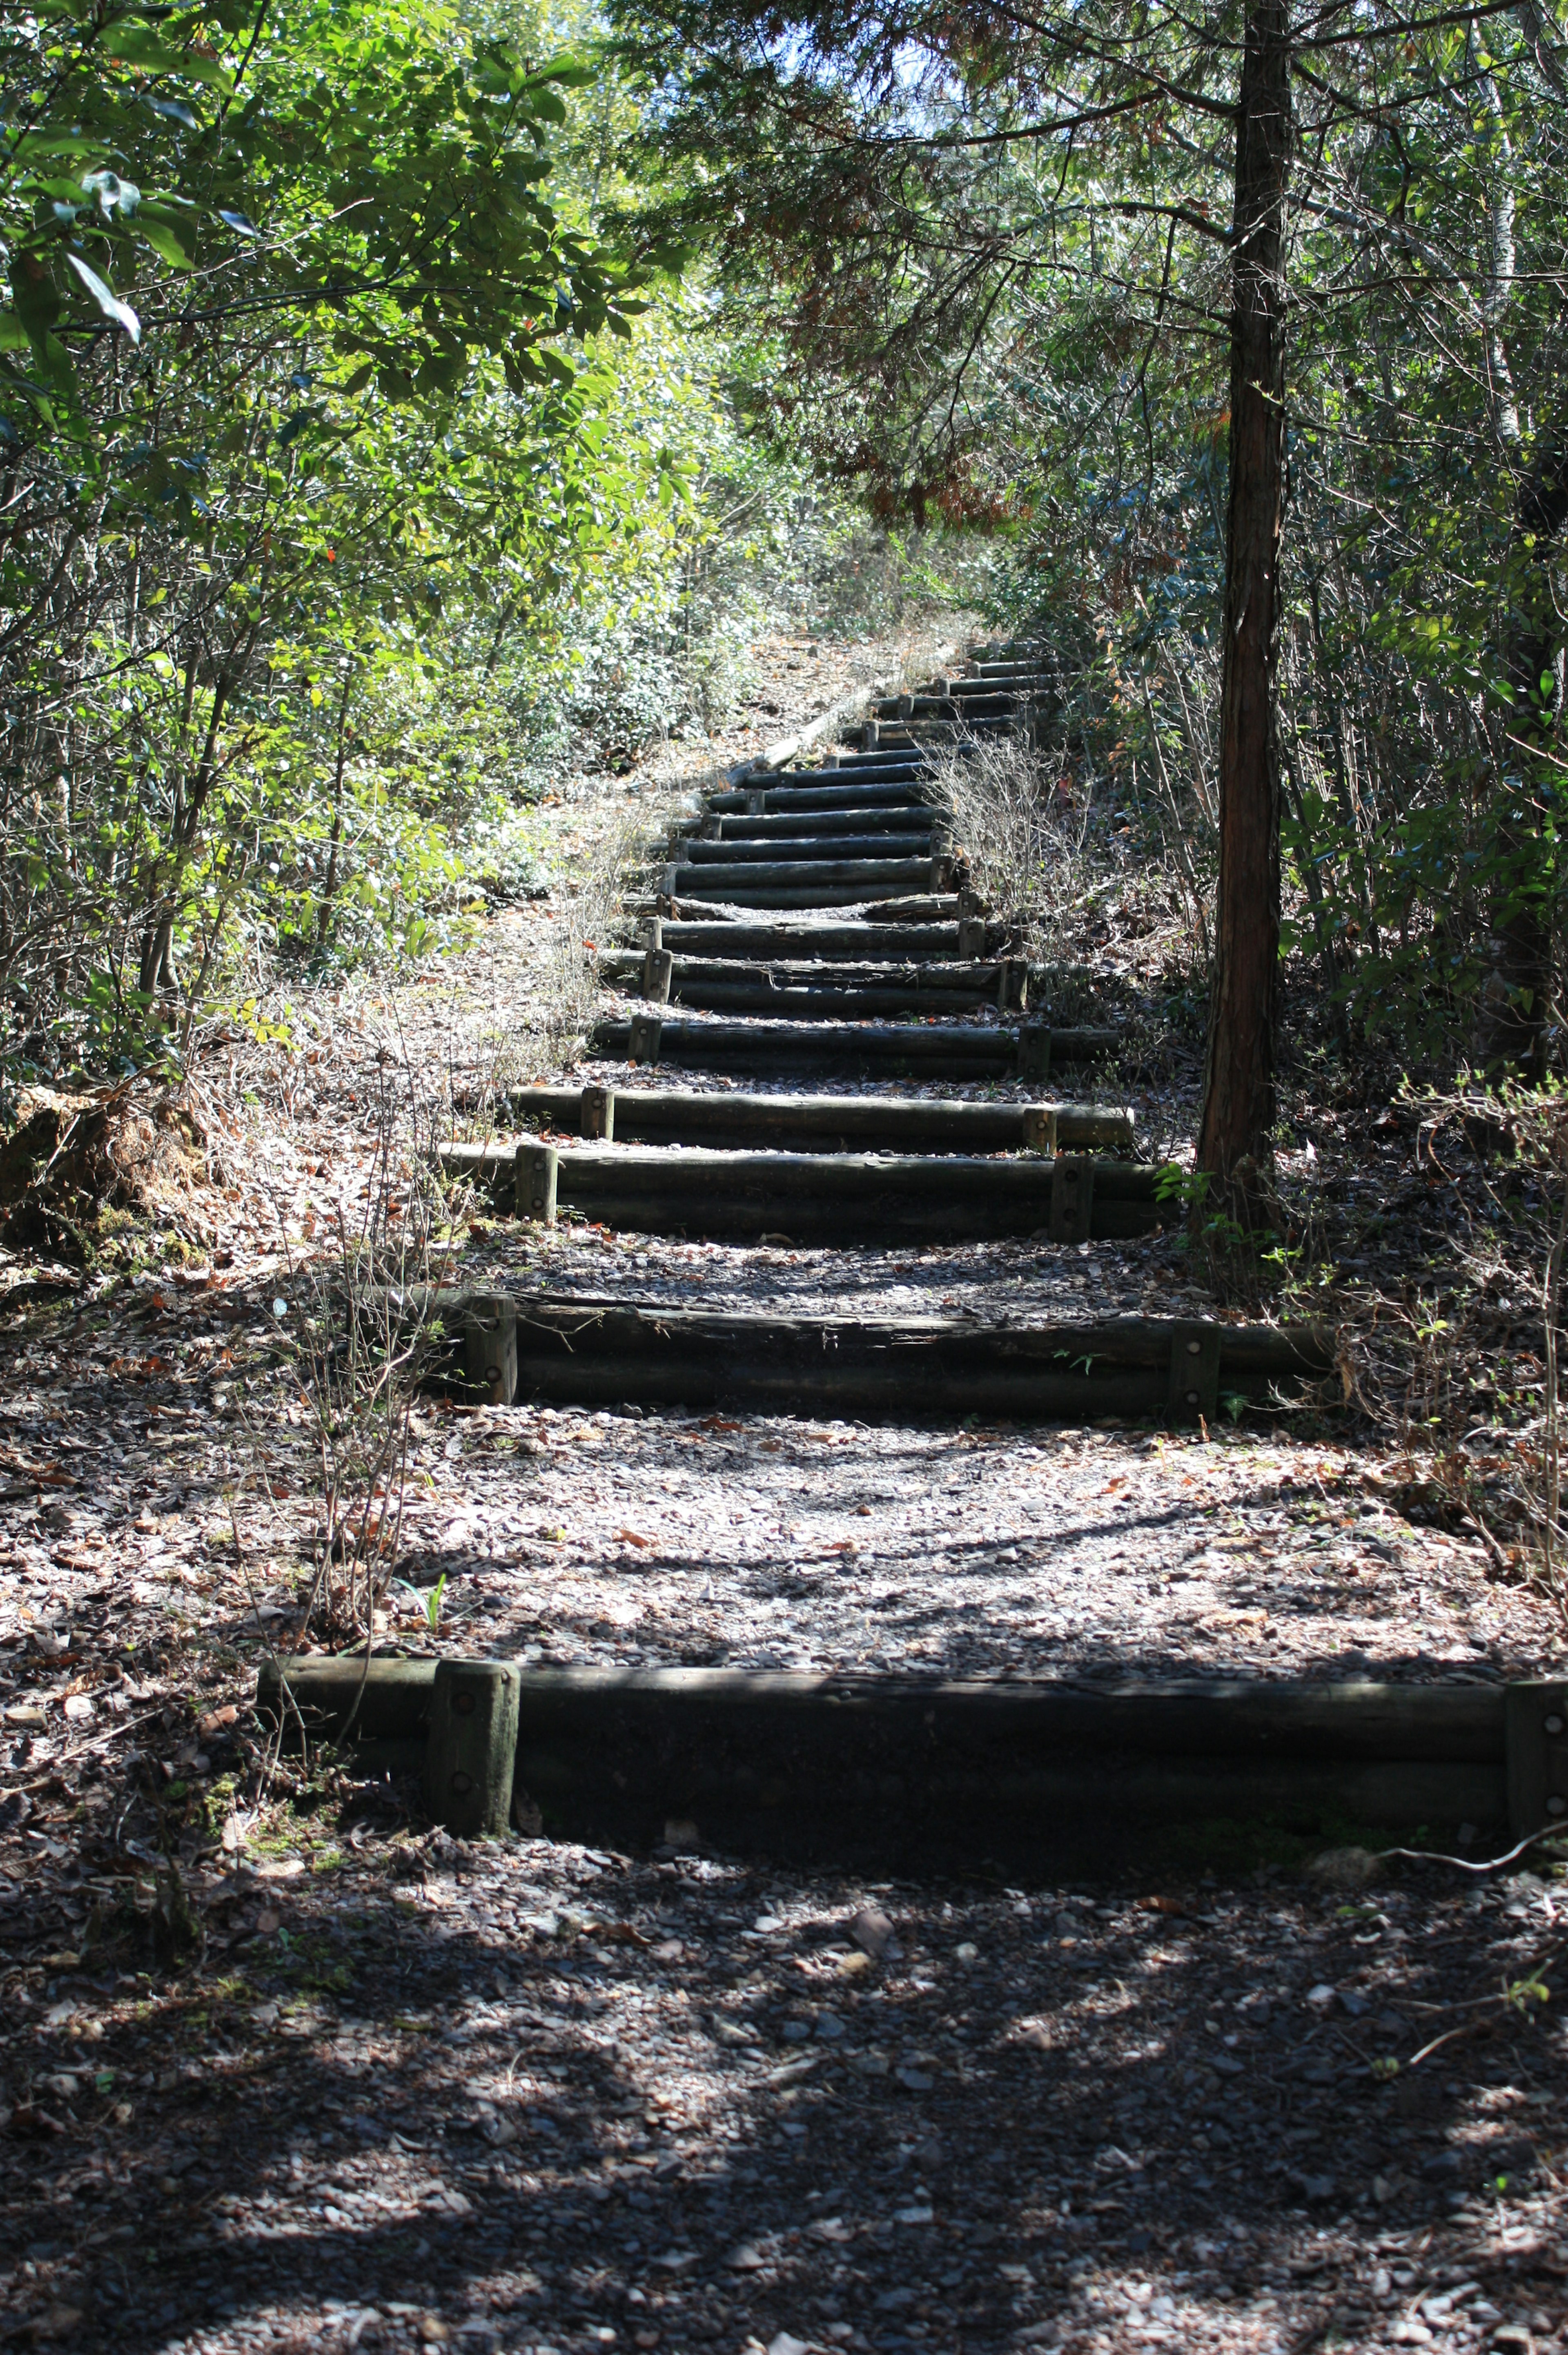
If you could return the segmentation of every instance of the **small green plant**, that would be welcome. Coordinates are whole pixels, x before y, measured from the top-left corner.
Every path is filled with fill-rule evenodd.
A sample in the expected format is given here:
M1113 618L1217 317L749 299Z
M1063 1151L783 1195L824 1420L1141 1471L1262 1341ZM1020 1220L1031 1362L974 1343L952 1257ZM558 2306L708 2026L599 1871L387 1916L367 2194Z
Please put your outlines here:
M443 1572L433 1587L424 1597L427 1621L432 1633L435 1634L439 1632L444 1593L447 1583L447 1573Z

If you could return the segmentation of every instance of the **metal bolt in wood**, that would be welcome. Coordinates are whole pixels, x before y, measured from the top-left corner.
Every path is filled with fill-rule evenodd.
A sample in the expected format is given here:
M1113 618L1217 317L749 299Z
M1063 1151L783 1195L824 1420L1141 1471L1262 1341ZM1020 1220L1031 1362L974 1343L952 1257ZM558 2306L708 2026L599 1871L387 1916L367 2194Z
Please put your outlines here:
M1029 1106L1024 1108L1022 1115L1022 1142L1025 1149L1050 1156L1058 1152L1058 1113L1055 1107Z
M647 1015L633 1015L629 1025L628 1055L631 1061L656 1063L659 1060L663 1026L659 1018Z
M614 1129L615 1097L613 1091L602 1085L587 1084L581 1089L580 1102L580 1127L581 1136L607 1143L613 1140Z
M1095 1167L1093 1160L1073 1156L1058 1156L1053 1167L1049 1230L1051 1241L1066 1244L1083 1244L1091 1239Z
M498 1295L473 1295L466 1303L464 1325L464 1367L469 1384L481 1392L491 1405L510 1405L517 1390L517 1355L515 1304L507 1296Z
M668 950L649 948L645 956L643 976L643 996L653 1003L668 1003L674 971L674 955Z
M520 1672L516 1664L444 1659L435 1664L421 1792L427 1814L459 1838L504 1833L507 1829L517 1733Z
M1018 1035L1018 1076L1025 1080L1048 1080L1051 1075L1051 1032L1049 1024L1025 1022L1020 1026Z
M1508 1686L1506 1696L1505 1726L1509 1820L1514 1838L1522 1838L1568 1816L1568 1686L1561 1681L1534 1680Z
M559 1161L557 1148L532 1141L518 1144L515 1157L516 1178L516 1215L545 1223L556 1222Z
M1207 1325L1180 1325L1173 1328L1170 1348L1168 1406L1168 1421L1173 1425L1190 1425L1213 1417L1218 1412L1220 1364L1222 1334L1220 1326Z

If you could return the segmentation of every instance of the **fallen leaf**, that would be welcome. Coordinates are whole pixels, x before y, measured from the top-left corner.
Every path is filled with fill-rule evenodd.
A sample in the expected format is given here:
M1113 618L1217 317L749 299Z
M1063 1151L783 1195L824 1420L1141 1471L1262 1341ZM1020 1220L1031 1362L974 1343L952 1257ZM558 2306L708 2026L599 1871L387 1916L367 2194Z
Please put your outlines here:
M613 1533L615 1541L629 1544L639 1549L646 1549L651 1545L652 1540L628 1529L620 1529Z

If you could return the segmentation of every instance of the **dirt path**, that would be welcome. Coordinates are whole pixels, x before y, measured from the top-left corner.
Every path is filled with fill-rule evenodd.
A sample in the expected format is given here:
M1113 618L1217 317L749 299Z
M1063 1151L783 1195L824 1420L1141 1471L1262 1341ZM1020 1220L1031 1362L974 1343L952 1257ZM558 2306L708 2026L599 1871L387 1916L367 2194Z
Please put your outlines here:
M725 2350L1247 2349L1561 2348L1567 2264L1561 1883L1519 1870L1477 1885L1436 1864L1312 1880L1291 1844L1175 1863L1131 1886L1001 1886L992 1878L879 1885L699 1855L635 1858L527 1838L465 1850L363 1787L257 1785L247 1698L269 1635L290 1630L321 1504L293 1337L311 1296L301 1259L374 1179L378 1109L547 1074L527 1054L558 907L502 911L473 947L414 987L296 1003L291 1054L237 1053L231 1099L215 1088L206 1152L169 1165L166 1250L141 1268L15 1278L0 1413L0 1675L8 1758L0 1823L5 2320L18 2343L200 2355L259 2347ZM1331 1673L1497 1680L1551 1668L1554 1625L1524 1587L1489 1582L1480 1542L1409 1520L1396 1465L1328 1428L1250 1422L1194 1435L521 1408L470 1413L430 1400L416 1414L397 1638L419 1645L413 1599L446 1576L447 1641L541 1661L898 1668L969 1676ZM1208 1305L1168 1239L1069 1253L1026 1242L827 1253L519 1230L479 1220L464 1271L664 1301L830 1312L1181 1313ZM851 656L777 650L777 718L655 781L667 802L835 698ZM1191 1071L1133 1059L1099 1083L1164 1150L1183 1133ZM620 783L554 812L563 862L616 823Z

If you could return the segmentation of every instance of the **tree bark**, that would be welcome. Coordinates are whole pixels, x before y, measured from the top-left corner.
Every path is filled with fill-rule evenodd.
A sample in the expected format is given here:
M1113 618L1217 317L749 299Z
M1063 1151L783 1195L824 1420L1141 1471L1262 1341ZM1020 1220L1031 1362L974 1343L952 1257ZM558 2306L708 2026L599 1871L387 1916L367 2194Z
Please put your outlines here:
M1249 0L1237 116L1231 332L1230 469L1220 744L1219 873L1205 1099L1197 1159L1218 1205L1249 1226L1264 1215L1275 1113L1275 1046L1280 924L1279 777L1275 705L1280 548L1285 489L1285 216L1291 147L1289 0Z

